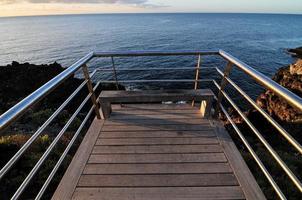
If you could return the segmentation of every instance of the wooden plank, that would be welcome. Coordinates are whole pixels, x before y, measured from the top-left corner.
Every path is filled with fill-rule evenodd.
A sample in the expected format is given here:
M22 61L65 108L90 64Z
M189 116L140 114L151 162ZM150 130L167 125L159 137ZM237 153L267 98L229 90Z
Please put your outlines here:
M186 138L186 137L190 138L195 137L193 138L200 137L216 137L216 135L213 130L209 131L208 130L204 131L177 131L179 132L173 131L154 131L150 132L140 131L131 132L129 131L125 132L119 131L121 132L103 132L100 134L100 138L151 138L159 138L163 137L168 138L175 138L179 137L182 138Z
M154 115L171 114L200 114L200 111L197 109L171 109L165 110L157 109L159 110L152 109L154 110L145 110L141 109L141 110L132 109L128 110L127 109L124 109L120 110L116 110L113 112L121 114L138 115L144 114L145 115Z
M98 139L96 143L96 145L107 145L105 146L112 145L163 145L161 144L169 145L173 145L194 144L217 144L218 142L219 141L215 138L211 137L205 137L201 138L116 138L112 139L110 138L106 138Z
M134 125L118 126L114 126L106 125L102 128L102 132L109 131L113 132L120 131L125 131L123 132L130 131L146 131L163 130L167 130L174 131L172 130L179 131L194 131L205 130L209 130L214 129L209 125Z
M121 108L120 104L113 104L112 106L113 110L175 110L179 109L184 110L194 110L198 109L197 107L193 107L190 105L186 103L182 104L176 104L174 103L170 104L166 104L153 103L149 104L123 104Z
M134 163L136 164L88 164L85 168L83 174L141 174L193 174L216 173L232 173L230 166L226 163L176 163L170 164L172 163L160 164L140 164Z
M136 145L138 146L94 146L92 154L132 154L137 153L135 154L158 153L211 153L216 153L223 152L221 147L219 146L221 145L153 145L155 146L149 145L140 146Z
M209 186L230 186L239 185L234 175L228 173L226 174L184 174L162 175L82 175L77 186L82 187L171 187L184 186L188 187Z
M71 162L54 194L52 198L53 199L55 200L60 199L71 199L73 193L76 187L77 183L79 179L91 152L97 138L103 125L104 121L99 119L95 118L92 123L85 136L81 144Z
M105 121L105 125L117 126L134 125L170 125L175 125L190 124L195 125L205 125L209 124L209 121L204 119L199 118L195 119L188 119L190 120L179 118L175 119L169 118L171 119L115 119L109 118L109 119Z
M210 97L214 96L213 92L209 89L190 90L186 89L184 90L155 90L133 91L102 91L99 97L101 101L116 102L116 103L123 102L151 102L172 101L182 101L195 99L198 100L204 100Z
M216 131L220 142L222 146L232 168L242 188L245 195L246 199L252 199L250 200L257 199L262 200L266 199L262 191L256 181L245 162L242 157L236 146L227 132L224 128L222 123L217 121L213 121L213 125L216 127Z
M244 199L244 196L239 186L217 186L213 187L161 187L129 188L81 188L77 188L72 199L77 200L115 200L178 200L182 199L199 200L207 200L214 199L219 200L234 199Z
M183 145L188 144L192 145L207 144L218 144L218 140L214 137L199 137L197 138L102 138L97 140L96 144L97 146L102 145L106 146L115 145Z
M118 163L122 164L123 163L189 163L187 162L194 163L199 163L222 162L227 162L227 160L224 154L222 153L196 153L194 154L116 154L102 155L98 155L92 154L89 159L87 163Z
M113 120L120 119L156 119L190 119L203 118L202 114L201 113L197 114L189 114L191 113L185 114L173 114L155 115L142 115L144 114L138 115L134 115L122 114L113 111L111 114L109 119L115 119Z

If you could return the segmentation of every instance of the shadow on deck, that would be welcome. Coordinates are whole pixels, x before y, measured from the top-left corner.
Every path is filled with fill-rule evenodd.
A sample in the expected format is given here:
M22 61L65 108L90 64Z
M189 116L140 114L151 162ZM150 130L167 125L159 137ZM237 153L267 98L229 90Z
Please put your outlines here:
M111 116L108 120L94 120L55 193L52 199L112 199L116 200L123 199L163 199L167 200L174 199L266 199L231 139L220 122L214 120L202 118L199 110L186 104L179 105L149 104L138 104L134 105L114 106Z

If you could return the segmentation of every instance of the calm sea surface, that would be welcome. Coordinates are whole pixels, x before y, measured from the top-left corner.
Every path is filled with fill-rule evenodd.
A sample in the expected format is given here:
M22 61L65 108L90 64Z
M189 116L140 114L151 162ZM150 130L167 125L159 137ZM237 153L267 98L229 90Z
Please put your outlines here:
M90 51L137 50L190 50L194 49L205 50L216 50L221 49L225 50L269 76L273 75L276 69L293 61L291 57L284 52L286 48L302 46L302 15L241 14L110 14L106 15L80 15L58 16L0 18L0 65L10 64L14 60L20 62L28 62L37 64L58 62L67 67ZM168 58L146 58L116 59L117 67L129 68L134 67L193 67L196 63L196 57L170 57ZM164 71L159 73L151 72L124 74L119 74L119 79L155 78L194 78L194 73ZM235 71L232 77L246 89L255 94L256 87L253 82L247 81L246 77ZM204 57L202 66L217 66L221 67L226 64L219 59ZM108 58L90 63L90 68L111 66ZM98 78L110 79L112 74L98 74ZM204 71L201 76L215 76L214 72ZM140 85L129 85L138 89ZM158 86L163 88L167 84ZM181 86L188 86L187 83ZM154 84L149 87L156 87Z

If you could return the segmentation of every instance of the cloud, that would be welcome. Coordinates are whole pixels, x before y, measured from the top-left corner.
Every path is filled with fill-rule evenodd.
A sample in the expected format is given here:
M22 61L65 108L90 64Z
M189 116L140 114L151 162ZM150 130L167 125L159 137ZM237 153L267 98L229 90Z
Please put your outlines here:
M25 3L42 4L53 3L72 4L109 4L126 5L136 7L151 9L161 8L168 7L168 6L161 4L155 4L149 3L149 0L0 0L0 5L3 4L10 4Z
M26 2L29 3L55 3L74 4L99 4L97 3L104 4L120 4L137 6L146 7L150 8L150 7L154 8L155 7L164 7L161 5L151 4L147 2L150 0L0 0L0 4L10 4Z

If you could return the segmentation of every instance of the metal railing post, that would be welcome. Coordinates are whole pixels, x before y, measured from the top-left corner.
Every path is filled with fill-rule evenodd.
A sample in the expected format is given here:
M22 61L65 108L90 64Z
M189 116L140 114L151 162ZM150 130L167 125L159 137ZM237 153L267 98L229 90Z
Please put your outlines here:
M201 57L200 53L198 56L198 60L196 70L195 79L194 90L197 90L198 86L199 75L200 71ZM192 106L193 108L195 104L195 100L193 100L192 102Z
M116 88L116 90L119 90L119 85L117 75L115 64L113 55L112 57L111 55L112 67L114 75L115 82ZM122 103L120 103L121 108L122 107Z
M220 87L217 99L217 103L214 115L216 117L218 117L218 113L219 113L220 106L223 96L222 91L224 91L228 83L229 82L225 79L228 77L229 77L231 70L233 66L233 63L232 62L228 62L226 67L224 71L224 75L221 81L220 86Z
M93 104L94 106L95 104L95 108L94 108L97 118L97 119L101 119L101 117L98 104L97 103L95 93L93 89L92 82L89 74L87 65L86 64L82 65L82 67L84 76L87 81L87 85L89 92L91 95L91 100Z
M116 85L116 89L119 90L118 82L116 69L114 60L113 55L111 58L113 71L114 75L115 83Z

